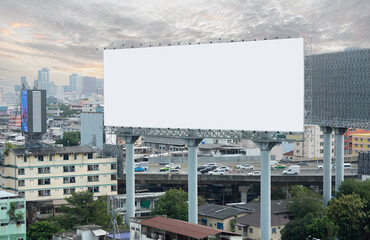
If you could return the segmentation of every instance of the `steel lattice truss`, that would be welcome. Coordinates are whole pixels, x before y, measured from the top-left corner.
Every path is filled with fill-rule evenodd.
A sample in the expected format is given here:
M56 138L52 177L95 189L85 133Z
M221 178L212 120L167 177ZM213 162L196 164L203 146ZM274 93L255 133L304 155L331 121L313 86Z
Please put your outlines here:
M341 52L315 55L306 58L306 61L311 61L312 71L312 93L311 97L312 103L312 116L305 119L305 124L313 124L323 126L351 128L359 128L370 129L370 49L360 49ZM310 100L306 95L305 102Z

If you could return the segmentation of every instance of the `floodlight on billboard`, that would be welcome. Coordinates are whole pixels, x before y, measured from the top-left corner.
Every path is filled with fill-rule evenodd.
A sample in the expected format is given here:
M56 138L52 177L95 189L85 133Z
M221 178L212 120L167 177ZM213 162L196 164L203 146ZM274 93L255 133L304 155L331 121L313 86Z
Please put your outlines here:
M304 122L304 42L302 38L293 39L224 43L124 49L109 49L104 51L104 86L105 106L104 117L106 126L156 128L215 129L226 130L303 132Z

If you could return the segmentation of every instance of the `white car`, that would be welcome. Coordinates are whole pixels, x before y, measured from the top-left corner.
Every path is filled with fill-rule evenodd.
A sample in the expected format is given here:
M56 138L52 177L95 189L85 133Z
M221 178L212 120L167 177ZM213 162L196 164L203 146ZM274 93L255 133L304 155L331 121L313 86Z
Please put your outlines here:
M323 170L323 165L318 165L317 168L317 170ZM334 168L332 164L331 163L331 168L335 169L335 166Z
M261 171L255 171L247 174L249 175L247 176L260 176L261 175Z
M225 166L221 166L216 169L221 170L225 170L226 172L230 171L230 168Z
M222 169L221 169L216 169L207 173L210 175L224 175L228 173L224 170Z
M181 165L175 165L174 163L170 163L166 165L165 166L165 167L179 169L181 169Z
M255 168L251 165L243 165L245 166L241 166L240 170L241 169L253 170Z

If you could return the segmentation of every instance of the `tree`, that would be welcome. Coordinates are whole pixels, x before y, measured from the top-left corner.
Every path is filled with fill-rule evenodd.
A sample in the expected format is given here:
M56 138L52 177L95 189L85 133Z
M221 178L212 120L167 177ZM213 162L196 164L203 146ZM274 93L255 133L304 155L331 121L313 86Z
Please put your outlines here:
M54 233L62 232L65 230L62 230L59 226L54 223L47 221L44 221L40 222L35 222L27 227L27 239L32 240L47 240L51 239Z
M275 189L272 189L271 192L271 200L287 199L286 198L286 193L283 188L279 188Z
M93 199L93 193L86 191L79 192L72 192L72 196L64 199L70 204L63 206L59 207L60 212L65 214L58 215L50 219L51 221L55 221L62 227L67 230L71 229L76 226L81 225L96 224L102 226L103 228L107 228L110 222L111 216L107 214L107 210L106 197L102 197L96 200Z
M306 214L304 218L299 218L289 222L281 231L281 239L284 240L306 240L309 235L309 233L306 226L314 223L315 219L313 215L311 214Z
M188 219L188 204L187 202L188 198L188 194L184 191L181 189L173 189L166 191L166 193L160 197L159 198L151 212L151 215L166 215L170 218L172 218L187 221Z
M13 143L8 142L5 142L4 150L3 153L4 153L9 149L13 149L17 147L12 144Z
M312 224L307 226L306 230L310 237L310 239L317 238L323 240L335 240L337 236L339 228L326 216L321 217L323 218L317 218Z
M76 146L80 144L80 132L78 131L74 132L67 132L63 134L63 137L61 141L60 141L63 145L64 146Z
M76 113L75 111L71 110L69 106L64 104L60 104L59 107L62 112L60 115L62 116L60 117L67 117Z
M202 196L198 196L198 206L202 206L203 205L208 204L208 203L204 197Z
M340 197L344 195L357 194L359 195L362 200L366 201L366 212L370 210L370 180L362 181L355 179L345 179L341 184L339 188L339 191L336 195L336 197Z
M330 201L324 212L333 223L339 227L338 239L342 240L353 239L361 239L365 234L365 227L367 223L367 217L364 211L365 207L365 201L361 199L359 195L355 194L348 195L344 195L338 198L335 198Z
M322 215L323 207L323 202L321 196L311 191L307 191L302 189L300 190L295 192L295 197L293 197L292 201L287 204L287 207L291 213L294 217L295 218L301 218L305 217L306 214L310 213L315 217L319 217Z
M24 213L22 211L18 210L17 209L17 204L15 202L11 202L10 204L10 208L7 213L9 216L9 218L10 222L15 223L15 222L24 220Z

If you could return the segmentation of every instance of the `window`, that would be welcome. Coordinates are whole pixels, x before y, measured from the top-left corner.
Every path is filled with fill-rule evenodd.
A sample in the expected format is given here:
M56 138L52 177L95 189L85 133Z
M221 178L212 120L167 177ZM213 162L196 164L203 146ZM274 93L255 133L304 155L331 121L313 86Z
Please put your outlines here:
M358 139L359 138L355 137L355 141L358 141Z
M38 192L38 196L51 196L50 190L39 190Z
M73 193L74 191L75 193L75 188L67 188L69 189L64 189L64 195L69 195Z
M19 170L18 168L18 175L25 175L25 169L24 168L20 168Z
M238 226L238 231L241 231L241 226Z
M77 160L77 156L78 156L75 152L74 156L74 160Z
M38 179L38 185L49 185L50 183L50 178L45 178L47 179Z
M24 156L24 162L27 162L27 156Z
M99 171L99 165L88 165L88 171Z
M41 174L50 173L50 167L41 167L43 168L38 168L38 173Z
M93 158L93 154L92 153L88 153L88 159L92 159Z
M324 142L320 142L320 146L324 146Z
M249 229L249 233L253 233L253 228L250 227Z
M99 192L99 187L88 187L88 191L91 192Z
M41 208L40 210L40 214L51 214L52 212L52 208Z
M95 182L99 181L99 176L97 175L93 176L88 176L88 182Z
M49 161L52 161L53 160L53 156L51 155L49 155Z
M43 162L44 161L44 157L45 156L42 155L38 156L38 160L39 162Z
M21 191L23 192L18 192L19 197L24 198L25 196L25 192Z
M16 223L17 225L24 224L25 224L25 221L17 221Z
M358 144L355 144L355 147L358 147Z
M16 209L23 209L24 207L24 203L22 202L16 202Z
M75 177L64 177L63 179L63 183L75 183Z
M111 164L111 170L113 170L117 169L117 164Z
M1 209L2 210L6 210L8 208L6 206L2 206Z
M18 180L18 186L25 186L25 180Z
M111 187L111 191L117 191L117 186L116 185L112 185Z
M64 154L63 156L63 160L69 160L69 155L68 154Z
M63 168L63 172L75 172L75 166L64 166Z
M9 224L7 223L1 223L0 226L7 226Z
M117 180L117 176L118 175L115 174L111 175L111 180Z
M276 234L276 228L274 228L276 227L272 228L272 234Z
M320 149L320 153L322 154L323 153L323 149Z

